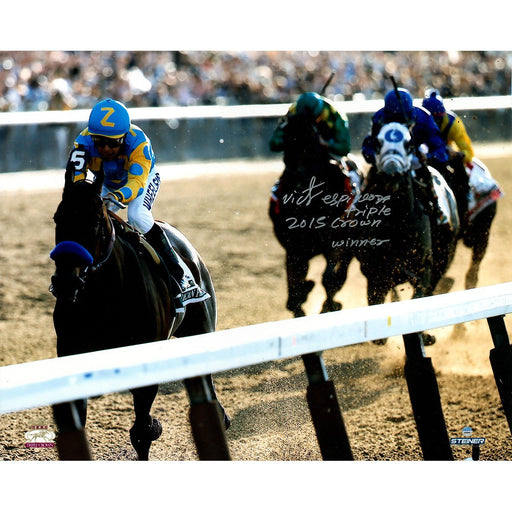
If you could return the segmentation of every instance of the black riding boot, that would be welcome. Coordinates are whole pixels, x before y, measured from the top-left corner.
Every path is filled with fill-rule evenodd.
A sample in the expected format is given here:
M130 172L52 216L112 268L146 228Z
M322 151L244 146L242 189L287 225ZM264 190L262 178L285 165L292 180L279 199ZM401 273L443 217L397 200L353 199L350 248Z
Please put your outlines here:
M183 308L183 303L181 293L187 286L185 280L184 271L179 262L178 257L161 227L155 222L151 229L144 235L147 240L160 256L161 256L171 275L176 281L179 286L181 292L175 297L177 300L176 307L182 310Z
M418 194L423 207L426 214L430 217L433 222L437 222L437 219L440 213L437 199L434 192L434 189L430 172L426 166L422 166L416 170L416 176L419 180L418 186L419 186Z

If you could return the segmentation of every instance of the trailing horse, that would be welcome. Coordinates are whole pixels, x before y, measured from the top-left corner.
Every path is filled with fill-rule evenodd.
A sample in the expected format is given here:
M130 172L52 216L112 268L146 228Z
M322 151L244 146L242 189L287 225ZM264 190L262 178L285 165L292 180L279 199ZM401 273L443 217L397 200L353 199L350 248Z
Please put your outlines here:
M413 158L410 134L406 127L398 123L390 123L383 127L378 136L380 148L375 165L370 171L359 195L346 216L346 221L353 229L349 246L360 263L361 271L367 279L367 295L369 305L384 303L388 293L400 284L408 282L414 287L413 298L432 295L436 285L447 269L453 258L457 238L458 218L454 196L441 175L433 169L428 168L440 199L442 219L433 220L426 207L426 202L421 200L424 186L413 175ZM433 343L434 339L425 337L426 343Z
M497 200L505 194L500 186L494 179L486 166L478 158L473 158L471 170L466 166L466 171L469 176L469 186L468 209L464 230L460 234L461 242L472 251L470 265L465 277L465 288L469 289L477 287L480 266L488 246L491 226L497 212Z
M57 340L57 353L58 357L168 339L172 336L188 336L215 331L217 318L216 296L209 272L200 256L190 243L177 229L161 222L168 238L183 261L189 276L208 294L200 300L188 299L183 312L176 313L173 300L173 282L164 264L141 235L105 207L100 196L104 175L100 172L93 183L85 180L74 183L66 171L65 184L61 201L54 216L56 245L51 254L56 266L50 288L56 299L53 317ZM158 384L130 390L133 396L135 420L130 432L130 438L139 460L147 460L151 443L161 435L162 427L159 421L150 415L150 411L158 390ZM55 418L59 431L70 430L69 419L54 408ZM76 401L82 427L86 424L87 399ZM207 376L208 386L215 401L216 396L212 378ZM230 419L219 404L225 427L229 427Z
M334 241L340 235L339 231L332 228L331 224L339 215L339 208L348 208L358 190L362 176L355 163L349 159L335 160L319 142L319 137L311 123L299 115L289 120L285 133L284 144L284 156L285 170L272 189L270 201L269 215L273 223L275 236L286 252L286 265L288 294L287 307L297 318L306 315L302 307L315 283L306 279L310 260L317 255L323 255L326 261L326 266L322 278L322 284L327 295L322 307L322 312L341 310L341 304L333 299L346 279L348 266L352 258L347 252L339 249Z

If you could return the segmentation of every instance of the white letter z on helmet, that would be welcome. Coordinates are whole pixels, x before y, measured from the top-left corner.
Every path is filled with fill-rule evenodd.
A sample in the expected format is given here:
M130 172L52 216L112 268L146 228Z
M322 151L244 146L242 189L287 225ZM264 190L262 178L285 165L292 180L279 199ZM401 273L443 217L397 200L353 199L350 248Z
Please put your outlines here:
M127 108L121 103L111 99L107 99L99 102L92 108L89 118L88 126L88 130L91 135L97 135L112 138L117 138L122 137L130 130L130 118Z

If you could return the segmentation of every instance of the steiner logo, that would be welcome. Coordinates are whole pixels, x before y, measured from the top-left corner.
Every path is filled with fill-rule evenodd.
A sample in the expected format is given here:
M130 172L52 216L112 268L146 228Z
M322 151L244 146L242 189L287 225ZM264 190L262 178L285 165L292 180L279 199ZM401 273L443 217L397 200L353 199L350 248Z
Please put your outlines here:
M465 427L461 430L464 437L458 438L450 438L450 445L483 445L485 442L485 438L471 437L472 433L471 427Z
M453 445L483 445L485 442L485 438L451 438L450 440L450 444Z
M52 448L56 445L53 441L56 437L55 433L46 426L33 426L30 430L25 433L25 438L28 442L23 445L27 448Z

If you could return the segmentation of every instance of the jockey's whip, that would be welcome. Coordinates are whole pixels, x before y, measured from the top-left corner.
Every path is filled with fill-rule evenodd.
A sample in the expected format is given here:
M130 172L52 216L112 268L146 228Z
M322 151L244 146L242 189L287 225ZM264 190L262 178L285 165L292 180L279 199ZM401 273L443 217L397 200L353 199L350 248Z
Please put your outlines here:
M323 96L327 88L330 84L335 75L335 73L333 70L325 83L322 88L319 94Z
M401 97L399 93L397 84L395 79L393 75L389 75L390 80L391 79L395 93L399 103L401 109L407 124L409 124L411 120L410 120L408 115L403 105L403 103Z

